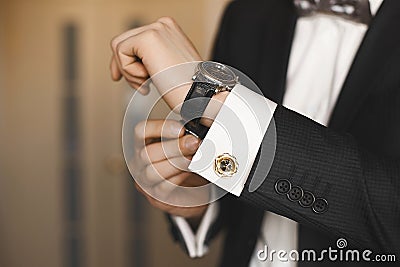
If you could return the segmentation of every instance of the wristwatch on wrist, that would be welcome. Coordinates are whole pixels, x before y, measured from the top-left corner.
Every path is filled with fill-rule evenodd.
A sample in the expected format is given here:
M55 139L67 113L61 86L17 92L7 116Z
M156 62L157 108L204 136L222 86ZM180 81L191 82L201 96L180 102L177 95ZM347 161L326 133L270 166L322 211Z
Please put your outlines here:
M203 139L207 133L208 128L199 123L207 106L214 95L220 92L231 91L235 85L239 83L237 75L227 66L220 63L209 61L201 62L197 65L196 71L192 79L194 81L185 99L180 112L187 132Z

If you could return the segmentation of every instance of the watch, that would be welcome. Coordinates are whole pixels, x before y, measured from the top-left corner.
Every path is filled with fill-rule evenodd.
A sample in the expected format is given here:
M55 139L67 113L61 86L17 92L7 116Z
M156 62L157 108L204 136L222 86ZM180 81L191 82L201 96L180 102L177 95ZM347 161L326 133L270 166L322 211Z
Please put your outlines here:
M208 128L201 124L200 121L207 106L214 95L220 92L227 91L231 91L235 85L239 83L238 76L227 66L220 63L209 61L201 62L197 65L194 76L192 77L193 83L186 97L181 109L182 122L183 122L188 133L192 134L202 139L207 135Z

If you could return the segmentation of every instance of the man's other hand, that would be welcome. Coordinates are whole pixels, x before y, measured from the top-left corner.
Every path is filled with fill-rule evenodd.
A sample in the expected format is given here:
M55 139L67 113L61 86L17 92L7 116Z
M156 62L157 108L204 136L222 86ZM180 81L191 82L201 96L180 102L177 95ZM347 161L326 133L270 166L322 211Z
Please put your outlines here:
M147 199L153 206L161 210L170 214L192 219L201 218L207 208L207 203L210 193L209 187L203 186L208 184L207 180L195 174L188 171L187 168L193 155L200 145L200 140L191 135L186 135L183 127L180 122L172 120L147 120L138 124L135 129L135 157L133 163L134 176L136 183L136 187ZM201 205L190 205L194 203L204 203ZM199 188L199 190L192 191L193 187Z

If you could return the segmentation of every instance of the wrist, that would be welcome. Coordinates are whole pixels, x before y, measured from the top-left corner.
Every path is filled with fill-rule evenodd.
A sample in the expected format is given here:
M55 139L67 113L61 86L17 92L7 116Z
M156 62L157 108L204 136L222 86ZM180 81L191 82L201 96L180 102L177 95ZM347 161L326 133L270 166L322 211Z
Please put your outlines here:
M173 89L166 93L165 93L163 97L165 101L168 105L174 112L179 114L181 110L182 105L191 87L192 83L188 84L186 84Z
M225 101L229 93L230 92L224 91L226 92L221 92L216 94L212 97L210 102L207 106L204 112L203 117L200 122L206 127L210 127Z
M187 130L202 139L207 133L208 129L215 119L226 99L228 94L238 82L238 76L228 67L220 63L205 61L206 62L201 62L197 65L195 73L192 78L194 82L189 89L181 108L180 113L181 114Z
M211 99L204 112L201 122L204 126L210 127L226 99L229 93L225 91L226 92L221 92L214 95ZM174 89L167 93L166 93L164 98L172 110L177 113L180 113L181 107L190 89L192 84L187 84Z

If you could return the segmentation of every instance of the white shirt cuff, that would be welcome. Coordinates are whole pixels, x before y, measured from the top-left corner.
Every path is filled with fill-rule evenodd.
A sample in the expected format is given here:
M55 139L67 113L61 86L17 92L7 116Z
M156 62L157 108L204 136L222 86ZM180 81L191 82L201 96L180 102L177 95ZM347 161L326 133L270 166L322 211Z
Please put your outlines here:
M234 87L232 91L228 95L220 111L215 119L202 143L193 158L188 168L193 172L198 174L223 189L237 196L240 196L250 172L265 134L272 118L277 105L275 103L239 84ZM236 159L237 170L232 176L221 177L216 171L215 161L217 157L224 154L228 154Z
M171 216L173 221L180 231L183 238L190 257L192 258L204 256L208 251L208 247L205 243L205 240L211 226L215 221L218 215L219 210L219 206L218 202L210 203L204 216L203 217L196 234L192 230L189 224L185 218L178 216Z

